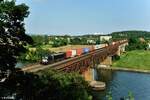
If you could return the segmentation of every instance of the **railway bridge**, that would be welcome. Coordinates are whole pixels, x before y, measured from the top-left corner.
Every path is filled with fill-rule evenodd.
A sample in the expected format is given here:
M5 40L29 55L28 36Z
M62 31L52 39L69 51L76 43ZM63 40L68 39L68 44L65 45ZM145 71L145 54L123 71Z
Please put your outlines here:
M21 69L24 71L33 72L37 72L42 70L46 70L50 68L53 69L60 71L71 72L79 72L84 76L87 81L93 80L93 73L91 69L98 66L99 64L106 65L111 65L112 63L112 57L116 55L121 56L119 55L123 52L125 52L125 46L128 45L128 41L126 40L122 40L115 42L115 43L99 49L95 50L92 51L86 54L85 54L71 58L48 65L43 65L37 64L27 67Z

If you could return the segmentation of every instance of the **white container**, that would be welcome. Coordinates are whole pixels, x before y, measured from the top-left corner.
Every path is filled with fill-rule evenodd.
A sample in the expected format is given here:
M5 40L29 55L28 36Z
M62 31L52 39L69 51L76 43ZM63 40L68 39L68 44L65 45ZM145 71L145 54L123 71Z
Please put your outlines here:
M72 50L71 49L72 53L71 57L75 57L77 54L76 50Z
M101 48L101 45L94 45L94 49L98 49Z
M105 44L101 44L101 48L108 46L108 44L106 42Z
M112 42L112 45L115 45L115 42Z

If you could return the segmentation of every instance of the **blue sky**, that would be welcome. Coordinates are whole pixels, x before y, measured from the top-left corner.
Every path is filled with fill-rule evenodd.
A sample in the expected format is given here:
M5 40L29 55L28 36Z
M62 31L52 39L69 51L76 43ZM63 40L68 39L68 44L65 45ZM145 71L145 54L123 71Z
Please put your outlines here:
M94 32L106 33L110 33L115 31L130 30L143 30L150 31L150 0L17 0L18 4L22 3L26 3L30 8L30 13L29 17L25 20L27 33L38 34L68 34L68 33L74 35L79 34L96 33Z

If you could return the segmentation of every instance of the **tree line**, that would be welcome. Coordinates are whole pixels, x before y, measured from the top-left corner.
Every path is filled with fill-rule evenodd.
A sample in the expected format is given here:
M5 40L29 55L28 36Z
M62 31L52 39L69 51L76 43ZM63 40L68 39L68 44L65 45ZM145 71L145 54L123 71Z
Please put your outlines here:
M126 48L127 51L136 50L146 50L148 47L148 42L150 39L150 32L144 31L122 31L120 32L113 32L112 35L113 40L122 39L128 39L129 43L129 44Z
M25 33L24 22L24 18L26 18L29 14L29 8L27 5L23 4L16 5L15 0L1 0L0 3L0 99L4 99L25 100L68 100L66 99L75 100L91 100L92 98L90 95L89 90L87 87L87 82L77 73L59 73L56 71L47 70L46 72L41 72L37 74L24 72L19 69L20 68L15 68L16 62L17 64L17 59L21 54L26 52L26 46L30 44L30 45L34 44L32 38L26 34ZM46 40L45 43L47 42Z
M146 31L122 31L120 32L115 32L111 33L113 39L117 39L122 38L120 39L124 38L128 38L126 39L133 38L139 38L150 39L150 32Z

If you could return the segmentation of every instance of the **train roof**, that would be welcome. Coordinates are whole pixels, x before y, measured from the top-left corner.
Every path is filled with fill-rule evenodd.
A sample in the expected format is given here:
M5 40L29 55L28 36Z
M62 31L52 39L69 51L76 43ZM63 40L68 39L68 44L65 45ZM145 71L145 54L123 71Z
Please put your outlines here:
M60 53L51 54L54 55L58 55L65 54L65 52L58 52Z

